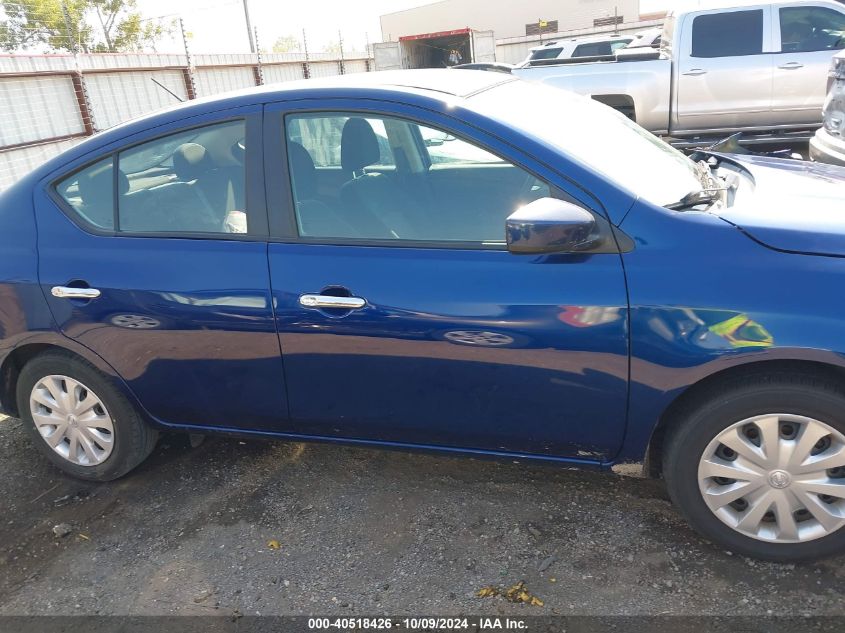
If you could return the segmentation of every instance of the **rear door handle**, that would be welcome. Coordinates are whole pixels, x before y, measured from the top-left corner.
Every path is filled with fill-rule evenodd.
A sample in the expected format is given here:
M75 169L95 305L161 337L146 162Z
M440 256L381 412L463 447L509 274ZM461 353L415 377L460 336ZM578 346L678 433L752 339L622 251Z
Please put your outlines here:
M803 68L805 66L799 62L790 62L785 64L778 66L779 69L791 70Z
M699 76L707 74L708 70L698 68L694 68L682 73L683 75L690 76Z
M59 286L56 286L51 288L51 294L55 297L59 298L78 299L95 299L101 296L100 290L93 288L83 288Z
M366 306L366 300L362 298L308 294L300 295L299 302L303 307L316 308L323 308L346 309L352 310L361 309Z

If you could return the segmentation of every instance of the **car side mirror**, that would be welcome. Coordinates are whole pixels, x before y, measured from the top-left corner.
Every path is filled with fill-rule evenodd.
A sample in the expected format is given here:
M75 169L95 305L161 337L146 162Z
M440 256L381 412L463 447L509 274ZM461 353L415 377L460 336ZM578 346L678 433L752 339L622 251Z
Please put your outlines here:
M516 254L530 254L582 252L596 245L600 239L597 233L597 224L592 214L579 206L562 200L546 197L534 201L520 208L506 219L507 246L510 252Z

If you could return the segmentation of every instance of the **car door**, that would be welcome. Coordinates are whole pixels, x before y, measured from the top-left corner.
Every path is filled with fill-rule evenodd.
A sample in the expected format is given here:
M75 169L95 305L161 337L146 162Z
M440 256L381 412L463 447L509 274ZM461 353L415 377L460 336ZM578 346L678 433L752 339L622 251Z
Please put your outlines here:
M675 95L676 130L683 131L725 130L740 128L768 126L771 122L773 57L769 40L764 35L770 33L771 11L767 5L748 9L722 9L694 13L683 21L679 60L676 68Z
M550 195L567 196L559 187L560 176L496 140L449 117L390 103L355 101L324 101L273 106L265 115L266 179L270 186L272 240L269 249L272 288L289 392L292 430L307 435L394 443L533 454L600 461L614 454L623 436L627 395L627 308L624 278L619 253L576 256L521 257L510 254L504 246L504 219L524 202ZM339 143L346 181L334 195L324 196L316 189L313 156ZM388 156L375 131L383 129L388 137ZM324 131L301 144L306 129Z
M206 116L157 128L155 133L138 134L52 176L36 194L40 282L60 331L97 353L121 375L151 415L168 424L277 429L287 416L283 374L272 308L266 255L267 225L261 171L261 110L257 107L228 112L223 119Z
M821 121L821 113L826 94L826 81L832 57L839 50L845 48L845 8L802 3L776 7L775 31L780 51L775 56L773 109L779 122L799 125L818 126Z

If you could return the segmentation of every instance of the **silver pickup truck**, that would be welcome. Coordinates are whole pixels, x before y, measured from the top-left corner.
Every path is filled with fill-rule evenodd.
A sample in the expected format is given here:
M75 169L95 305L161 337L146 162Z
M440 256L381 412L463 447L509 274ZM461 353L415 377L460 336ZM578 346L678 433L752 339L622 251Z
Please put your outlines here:
M611 60L573 63L567 61L512 69L512 73L528 80L545 83L583 94L616 108L653 133L679 138L722 136L740 131L753 133L768 141L792 138L809 138L821 123L826 75L835 51L845 48L845 4L836 0L801 0L766 2L750 0L716 1L699 8L671 11L666 19L660 52Z

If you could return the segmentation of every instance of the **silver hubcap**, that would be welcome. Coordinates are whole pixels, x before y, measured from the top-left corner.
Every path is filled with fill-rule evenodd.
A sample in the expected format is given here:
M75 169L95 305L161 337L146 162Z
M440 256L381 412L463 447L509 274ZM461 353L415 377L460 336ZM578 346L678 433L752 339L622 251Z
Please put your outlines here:
M54 451L72 463L84 466L91 466L99 464L106 460L112 452L114 444L114 431L112 419L101 400L88 387L70 377L59 375L51 375L43 378L33 387L30 398L30 409L34 423L41 436Z
M698 469L699 489L710 510L723 522L744 535L760 540L781 543L802 542L824 537L845 525L845 436L823 422L806 417L788 414L770 414L747 419L732 425L711 441L703 453Z

